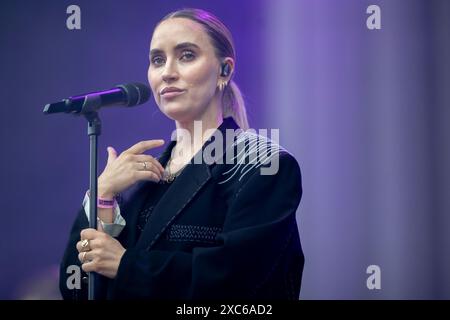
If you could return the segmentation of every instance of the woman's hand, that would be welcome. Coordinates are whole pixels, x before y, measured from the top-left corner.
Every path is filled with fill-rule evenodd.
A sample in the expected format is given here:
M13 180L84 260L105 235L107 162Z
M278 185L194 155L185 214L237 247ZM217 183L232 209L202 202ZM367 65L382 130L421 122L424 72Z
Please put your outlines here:
M143 180L147 180L157 182L163 177L164 169L156 159L149 155L142 154L147 150L164 145L164 140L148 140L139 142L123 152L118 157L116 152L113 147L108 147L108 159L106 167L98 179L98 196L105 198L111 198L123 191L137 182Z
M81 231L81 240L77 243L76 247L79 253L78 257L82 264L82 270L86 272L95 272L111 279L116 277L119 265L122 257L126 250L118 241L105 233L92 229L85 229ZM84 241L84 247L83 244L83 239Z

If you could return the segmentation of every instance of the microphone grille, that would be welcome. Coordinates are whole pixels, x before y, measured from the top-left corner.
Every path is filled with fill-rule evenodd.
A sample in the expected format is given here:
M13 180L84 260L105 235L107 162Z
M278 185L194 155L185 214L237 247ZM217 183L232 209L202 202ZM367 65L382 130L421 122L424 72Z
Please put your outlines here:
M150 97L151 93L151 92L150 88L146 85L141 83L130 83L128 84L123 84L116 86L124 91L125 91L127 98L127 106L131 107L134 106L142 104L148 101Z

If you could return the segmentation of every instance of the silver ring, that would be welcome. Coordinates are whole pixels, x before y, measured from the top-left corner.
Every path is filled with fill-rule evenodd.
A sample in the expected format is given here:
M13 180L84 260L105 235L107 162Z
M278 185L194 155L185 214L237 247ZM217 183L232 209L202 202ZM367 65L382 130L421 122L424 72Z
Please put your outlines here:
M147 162L143 162L142 165L143 163L143 170L147 170Z
M87 253L87 251L84 251L82 255L82 260L81 258L82 261L80 262L85 263L85 256Z

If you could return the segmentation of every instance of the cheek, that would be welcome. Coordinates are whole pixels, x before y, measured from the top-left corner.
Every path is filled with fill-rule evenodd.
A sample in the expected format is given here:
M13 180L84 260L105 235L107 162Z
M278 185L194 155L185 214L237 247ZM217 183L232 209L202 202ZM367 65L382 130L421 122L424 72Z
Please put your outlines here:
M216 80L215 68L210 65L201 65L197 66L193 66L190 70L186 70L184 78L185 78L187 83L188 87L196 93L204 97L207 96L211 96L211 94L214 94L216 85Z
M208 62L204 61L198 63L191 66L185 70L184 77L189 85L195 87L206 89L206 87L210 88L216 86L216 77L215 66Z
M147 74L148 80L150 86L154 97L156 102L159 103L158 98L159 100L159 96L157 92L157 88L159 87L157 72L149 67Z

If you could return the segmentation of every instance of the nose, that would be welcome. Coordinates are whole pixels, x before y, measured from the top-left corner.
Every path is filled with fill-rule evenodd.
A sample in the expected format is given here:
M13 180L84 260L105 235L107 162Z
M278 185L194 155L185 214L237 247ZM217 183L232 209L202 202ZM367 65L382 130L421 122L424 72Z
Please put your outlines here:
M169 83L177 80L178 78L178 72L176 64L176 62L172 60L170 61L168 60L165 65L162 74L162 80L167 83Z

